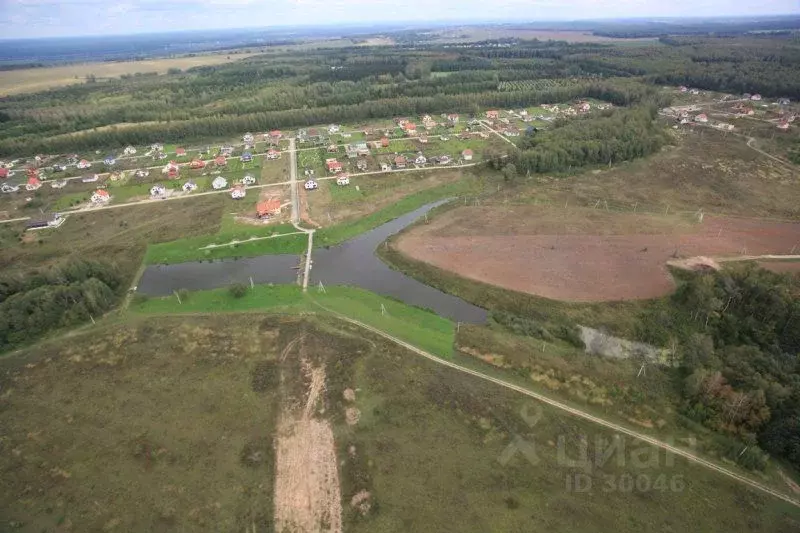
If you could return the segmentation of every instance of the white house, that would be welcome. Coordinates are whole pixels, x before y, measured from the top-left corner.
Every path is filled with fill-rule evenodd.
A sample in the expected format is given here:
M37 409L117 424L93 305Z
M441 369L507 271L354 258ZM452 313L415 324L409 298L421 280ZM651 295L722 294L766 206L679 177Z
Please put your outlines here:
M246 195L246 191L244 186L240 185L237 185L232 188L231 193L231 198L234 199L241 199L245 197Z
M340 132L341 128L340 126L335 124L331 124L328 128L329 135L330 134L335 134Z
M99 178L99 174L95 174L87 176L86 176L81 179L82 184L83 183L90 183L97 182Z
M316 181L312 180L309 180L305 182L304 187L306 190L313 190L318 188L318 185Z
M221 176L217 176L212 182L212 188L215 190L221 190L226 188L228 184L226 179L225 178Z
M140 169L135 172L135 177L138 178L143 178L149 176L149 170L144 169Z
M185 192L192 192L196 190L197 189L197 185L192 181L188 181L183 184L182 189Z
M446 155L444 155L438 158L440 159L438 160L439 164L448 164L452 161L451 160L450 156Z
M254 185L256 182L256 178L251 175L247 175L242 178L241 183L246 186Z
M4 183L0 188L0 192L5 193L10 193L15 192L19 190L19 186L13 186L6 183Z
M57 180L50 182L50 184L51 188L58 189L64 188L67 184L67 180Z
M150 193L151 197L155 198L159 198L167 196L166 195L166 188L159 184L157 184L152 187L151 186Z
M759 94L753 94L752 96L751 94L750 100L755 101L760 101L762 100L762 96Z
M132 146L127 146L123 151L123 155L128 156L135 155L137 152L136 148Z
M90 201L94 204L102 204L107 203L110 199L110 195L108 191L103 189L99 189L94 192L90 198Z
M84 159L79 161L76 165L78 169L87 169L91 167L91 163Z
M423 154L419 154L413 162L417 165L424 165L427 163L427 159Z
M267 156L266 156L268 160L275 160L280 158L280 152L276 150L272 149L271 149L267 152Z
M387 172L391 171L391 166L387 163L382 163L381 166L381 171L383 172Z
M341 174L343 175L338 176L336 181L337 185L344 186L349 185L349 176L345 174Z
M248 132L243 137L243 142L248 144L253 143L254 139L254 138L253 134Z

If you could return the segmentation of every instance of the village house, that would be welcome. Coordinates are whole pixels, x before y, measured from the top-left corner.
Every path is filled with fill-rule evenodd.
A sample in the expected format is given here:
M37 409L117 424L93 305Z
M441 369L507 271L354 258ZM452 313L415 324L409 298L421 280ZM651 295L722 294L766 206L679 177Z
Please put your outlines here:
M395 167L399 169L405 168L407 163L407 161L405 157L401 155L397 155L394 160Z
M473 154L474 156L473 150L470 149L466 149L462 151L462 159L464 159L464 161L471 161L473 158Z
M577 104L575 108L578 112L582 113L586 113L590 111L591 107L591 105L587 102L581 102Z
M228 157L232 155L234 151L234 147L229 145L226 145L221 147L220 151L220 155L225 156L223 157Z
M240 158L240 159L243 163L252 162L253 160L253 155L249 152L244 152Z
M170 179L174 179L178 177L179 171L179 167L174 161L170 161L162 170L162 174L166 174Z
M789 105L790 103L790 99L788 98L780 98L777 100L777 104L782 106Z
M510 120L507 118L502 118L498 120L501 122L499 123L506 125L510 125Z
M390 141L388 137L382 137L380 141L381 146L382 148L386 148L389 147L390 143Z
M781 130L788 130L790 126L789 122L786 120L782 120L777 124L777 128Z
M518 114L522 117L527 117L528 115L528 111L525 109L521 109Z
M455 124L459 122L460 118L458 114L452 113L447 115L447 119L451 124Z
M114 156L110 155L104 159L104 164L107 166L111 166L115 164L116 162L116 160Z
M212 188L215 190L221 190L227 188L228 183L226 179L225 178L221 176L217 176L212 182Z
M30 176L25 187L26 191L34 191L38 189L42 186L41 181L35 176Z
M150 151L153 152L160 152L164 150L163 144L159 143L152 143L150 147Z
M328 131L330 135L334 134L339 133L341 129L341 125L332 124L328 126Z
M47 218L36 219L28 221L26 224L26 230L34 230L46 228L58 228L66 219L66 217L62 217L60 213L53 213L49 215L45 215Z
M137 152L136 148L132 146L127 146L123 151L123 155L128 156L135 155Z
M191 192L195 191L198 187L192 180L185 182L182 186L182 190L185 192Z
M420 136L418 140L419 140L419 142L423 144L427 144L428 142L428 137L426 136Z
M267 160L275 160L279 159L281 156L281 152L273 149L268 150L268 151L266 156Z
M760 101L762 100L762 96L759 94L752 94L750 98L751 101Z
M195 159L191 161L190 165L190 169L201 169L205 167L206 163L202 160L199 159Z
M720 123L715 124L714 127L723 131L733 131L735 128L733 124L725 123L720 122Z
M503 133L507 137L519 137L521 134L519 129L514 127L510 127L505 129Z
M91 195L90 199L91 203L96 204L102 204L107 203L110 199L110 195L108 191L104 189L98 189Z
M0 167L0 179L7 179L9 176L9 169L4 167Z
M316 181L312 180L309 180L305 182L304 187L306 190L314 190L318 188L318 185Z
M499 118L499 111L495 110L488 110L490 111L486 111L485 115L487 119L491 120L495 120Z
M10 193L15 192L19 190L19 186L17 186L11 185L7 183L3 183L0 187L0 192L5 193Z
M226 166L227 164L227 159L223 156L221 155L216 157L214 161L216 166L220 167L221 166Z
M678 90L680 91L678 92L684 93L688 92L688 87L684 86L679 86Z
M279 199L275 198L270 198L266 200L258 203L256 207L256 216L260 219L266 219L280 214L281 210L281 203Z
M166 189L163 185L157 184L150 188L150 196L153 198L162 198L166 196Z
M696 88L693 88L689 90L689 93L693 95L698 95L700 94L700 90Z
M180 148L176 148L176 157L182 157L186 156L186 152L185 148L179 147Z
M359 171L366 171L368 167L368 164L366 159L358 159L356 163L356 166Z
M109 178L110 180L115 182L120 180L124 178L124 173L119 171L116 171L109 174Z
M335 144L330 144L329 146L328 144L327 151L329 153L337 153L338 151L338 146Z
M337 177L336 183L340 186L344 186L349 185L350 181L349 180L349 176L346 174L341 174Z
M91 163L85 159L81 159L76 165L78 169L87 169L91 167Z
M236 200L244 198L246 195L246 191L244 185L238 184L232 188L231 193L231 198Z
M450 164L452 160L451 159L449 155L443 155L438 158L438 163L442 165L449 164Z
M242 178L241 183L246 186L250 186L255 184L257 179L253 176L251 175L247 175Z
M351 144L346 145L346 151L348 158L354 158L358 156L366 156L370 155L370 151L366 141L362 141L357 143Z
M699 114L693 119L698 123L706 123L708 122L708 118L706 114Z
M391 165L385 162L384 162L382 163L381 164L381 171L384 172L388 172L392 170L391 167Z
M342 171L343 167L342 163L337 160L338 159L332 158L334 159L326 159L325 163L329 173L337 173Z
M427 158L421 153L419 153L413 162L417 165L423 165L427 164Z
M58 180L50 182L50 184L51 188L56 189L60 189L65 187L68 183L68 181L64 179L60 180Z
M249 132L244 135L242 139L244 143L249 144L253 143L254 141L254 137L252 133Z
M82 178L81 181L83 183L91 183L96 182L100 179L98 174L92 174L94 175L89 175Z
M274 130L270 132L267 136L269 141L277 143L283 136L282 132L279 130Z
M414 123L408 122L403 125L403 129L404 129L406 135L411 136L416 135L417 129L416 131L416 126Z

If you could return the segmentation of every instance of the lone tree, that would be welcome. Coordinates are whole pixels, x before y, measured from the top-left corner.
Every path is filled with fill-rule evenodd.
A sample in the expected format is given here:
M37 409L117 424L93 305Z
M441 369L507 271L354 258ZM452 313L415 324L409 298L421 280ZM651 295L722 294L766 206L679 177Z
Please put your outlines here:
M515 165L511 163L503 167L502 171L505 181L509 182L514 180L517 175L517 170Z
M244 284L238 283L230 286L229 291L230 295L237 299L245 296L247 292L247 288Z

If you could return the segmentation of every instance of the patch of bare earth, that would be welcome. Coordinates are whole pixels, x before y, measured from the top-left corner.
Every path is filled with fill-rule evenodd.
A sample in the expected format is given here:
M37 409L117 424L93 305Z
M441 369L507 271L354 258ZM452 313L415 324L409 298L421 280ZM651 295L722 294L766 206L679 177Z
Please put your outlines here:
M759 261L758 263L760 267L778 273L800 273L800 261Z
M315 416L325 390L325 371L323 366L315 366L305 359L301 359L306 383L306 397L303 406L288 404L280 418L276 443L275 522L275 531L299 533L326 532L342 532L342 519L341 498L333 433L329 422Z
M543 207L459 207L439 217L431 224L418 226L400 237L396 245L399 251L413 258L471 279L553 299L572 301L610 301L659 297L673 290L674 283L666 267L668 261L687 257L786 254L800 242L800 224L741 218L706 217L699 225L682 219L641 214L621 214L583 209Z

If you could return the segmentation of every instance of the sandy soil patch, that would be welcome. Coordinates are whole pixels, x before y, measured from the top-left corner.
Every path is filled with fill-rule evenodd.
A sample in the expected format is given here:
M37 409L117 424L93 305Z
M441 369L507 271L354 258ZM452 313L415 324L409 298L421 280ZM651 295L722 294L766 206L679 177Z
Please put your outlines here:
M275 531L299 533L326 532L342 532L341 498L333 433L329 422L313 417L322 400L325 389L325 371L323 366L315 366L303 359L301 365L305 375L306 387L306 399L302 408L289 404L281 415L276 443L275 514Z
M775 254L788 254L800 241L800 224L739 218L706 217L702 224L649 215L602 213L587 214L585 209L573 210L574 221L569 223L571 209L538 208L538 214L531 214L529 209L476 208L466 207L446 213L431 224L417 227L401 237L396 246L404 254L468 278L531 294L567 301L607 301L654 298L669 293L675 286L666 266L668 261L687 257Z

